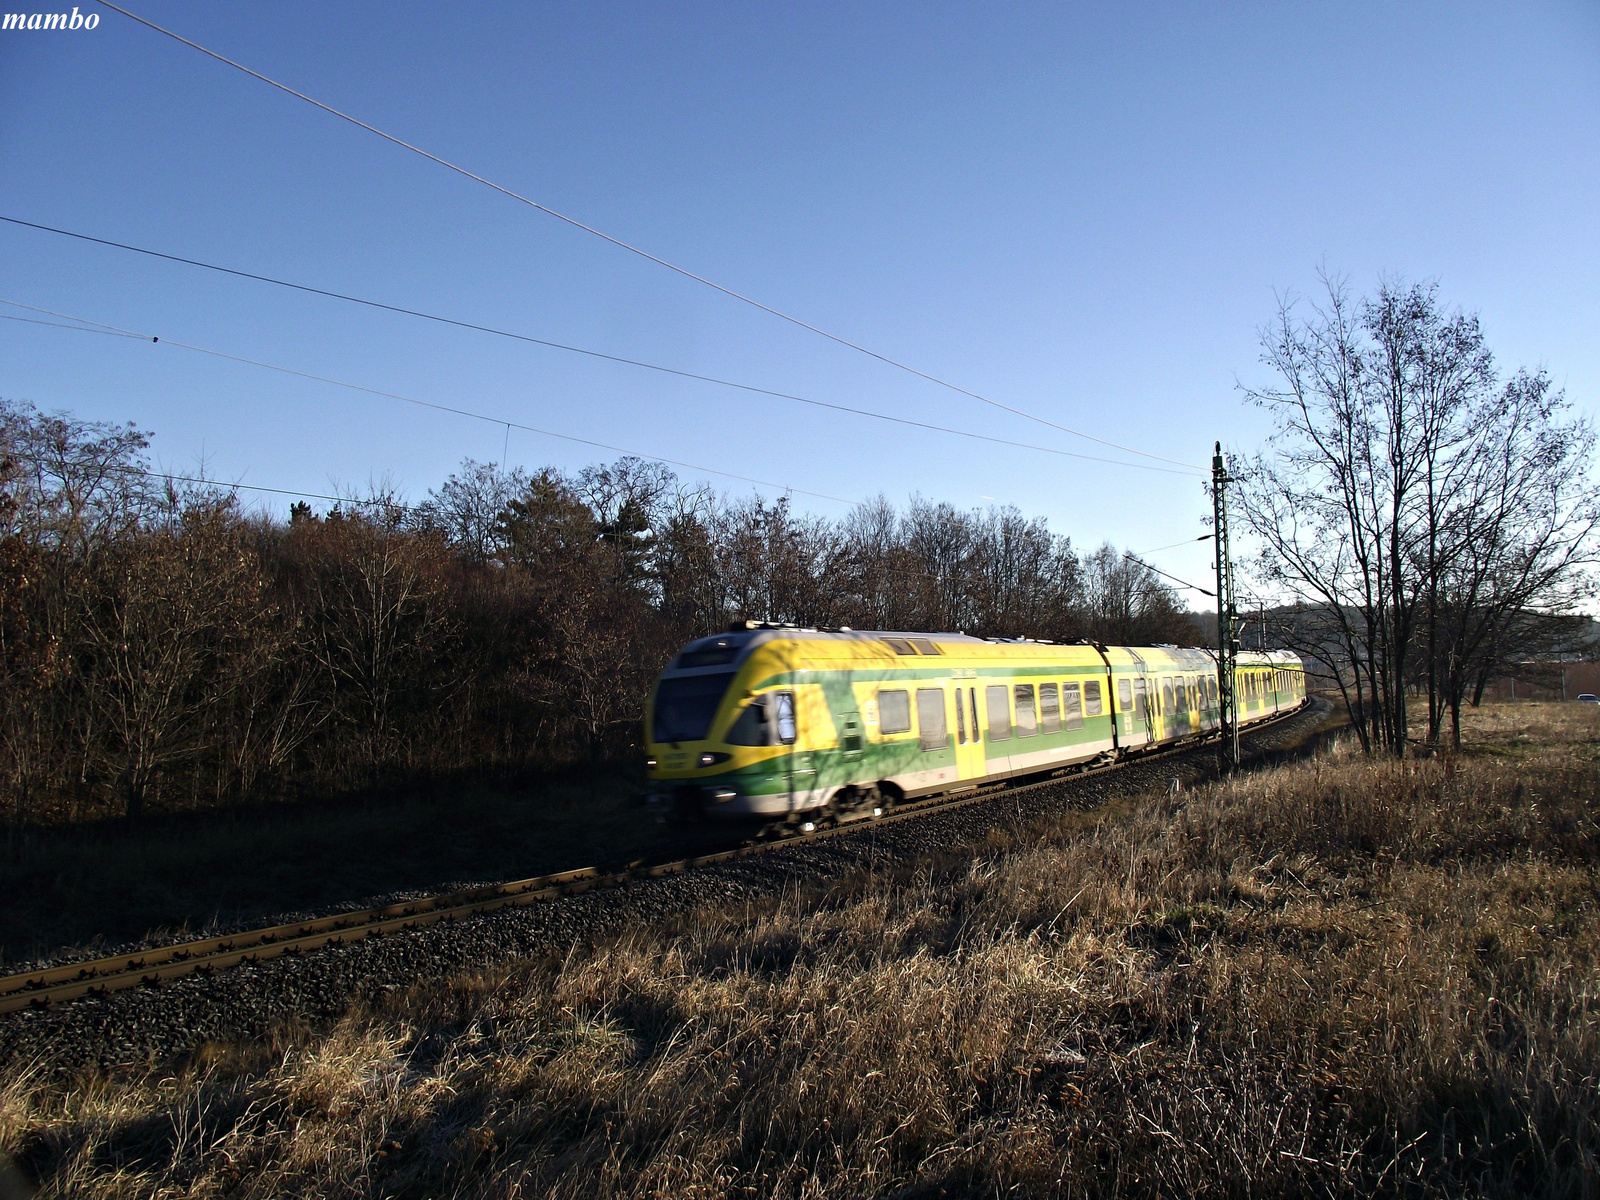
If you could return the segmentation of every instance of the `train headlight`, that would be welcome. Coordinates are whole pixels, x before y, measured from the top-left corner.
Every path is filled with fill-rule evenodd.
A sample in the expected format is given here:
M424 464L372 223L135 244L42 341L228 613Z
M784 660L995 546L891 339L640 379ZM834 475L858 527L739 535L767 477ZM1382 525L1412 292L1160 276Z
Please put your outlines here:
M735 789L729 788L717 788L712 794L715 801L719 803L724 803L737 798L738 793Z
M647 757L645 761L645 765L647 769L655 769L658 764L657 759L653 757Z
M721 752L705 752L700 755L698 759L698 765L701 767L709 767L729 760L731 755Z

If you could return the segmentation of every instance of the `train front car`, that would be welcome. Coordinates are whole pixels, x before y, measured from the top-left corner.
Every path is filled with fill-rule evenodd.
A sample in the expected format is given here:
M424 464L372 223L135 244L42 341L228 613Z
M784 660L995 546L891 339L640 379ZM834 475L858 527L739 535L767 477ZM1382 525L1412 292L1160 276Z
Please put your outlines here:
M646 708L647 767L652 802L681 817L706 814L769 818L786 815L810 804L812 788L797 759L804 754L796 705L806 703L805 688L795 688L782 643L772 630L738 630L689 643L662 674Z
M928 635L750 625L689 643L662 674L646 710L646 751L652 803L676 815L795 819L814 810L825 810L844 819L877 814L900 796L946 789L958 779L961 756L950 732L959 720L961 748L966 748L965 713L948 723L950 663L935 643L985 645L978 639L952 634ZM893 679L892 687L884 720L878 716L880 685Z

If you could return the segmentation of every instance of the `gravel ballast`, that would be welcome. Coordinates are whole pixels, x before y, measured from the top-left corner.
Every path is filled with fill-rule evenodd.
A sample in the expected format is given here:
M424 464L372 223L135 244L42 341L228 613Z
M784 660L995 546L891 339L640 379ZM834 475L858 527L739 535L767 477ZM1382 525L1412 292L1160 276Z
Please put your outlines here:
M996 827L1025 823L1064 809L1083 809L1179 781L1184 788L1215 774L1215 749L1207 746L1191 753L1025 790L1005 791L964 807L890 824L862 823L825 840L777 845L766 853L675 875L592 891L318 950L141 988L0 1016L0 1056L15 1063L35 1063L52 1074L127 1066L179 1057L208 1042L253 1042L286 1021L322 1022L342 1015L353 1005L432 979L546 958L711 906L735 906L833 880L979 844ZM1270 755L1306 739L1326 718L1330 707L1321 702L1306 712L1244 739L1251 756Z

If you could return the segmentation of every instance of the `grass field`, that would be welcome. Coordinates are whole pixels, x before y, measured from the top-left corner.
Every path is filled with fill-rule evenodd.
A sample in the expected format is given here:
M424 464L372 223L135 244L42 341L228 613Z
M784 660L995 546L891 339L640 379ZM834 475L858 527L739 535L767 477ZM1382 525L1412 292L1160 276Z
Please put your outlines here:
M1339 746L1315 760L1046 827L996 832L986 847L732 912L709 912L549 962L425 986L322 1030L285 1028L271 1046L211 1047L188 1063L60 1083L10 1067L0 1081L0 1144L54 1196L845 1196L1414 1194L1590 1196L1600 1187L1600 709L1520 703L1471 714L1468 752L1446 760L1369 763Z

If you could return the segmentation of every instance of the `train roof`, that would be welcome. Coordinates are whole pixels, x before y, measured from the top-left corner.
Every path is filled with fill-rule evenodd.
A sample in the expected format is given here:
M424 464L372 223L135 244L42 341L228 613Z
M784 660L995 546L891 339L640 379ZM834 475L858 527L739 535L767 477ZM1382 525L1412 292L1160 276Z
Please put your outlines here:
M940 653L936 646L974 653L995 652L1002 658L1040 658L1067 650L1095 649L1126 665L1149 663L1150 669L1211 669L1215 662L1215 651L1202 648L1182 648L1170 645L1138 647L1101 646L1085 641L1062 643L1030 639L981 638L960 632L944 632L837 629L797 626L763 622L741 622L725 632L690 641L668 666L667 671L694 670L735 665L760 645L775 641L813 641L855 644L858 653L869 645L902 656ZM1300 663L1298 657L1288 651L1240 652L1240 664Z

